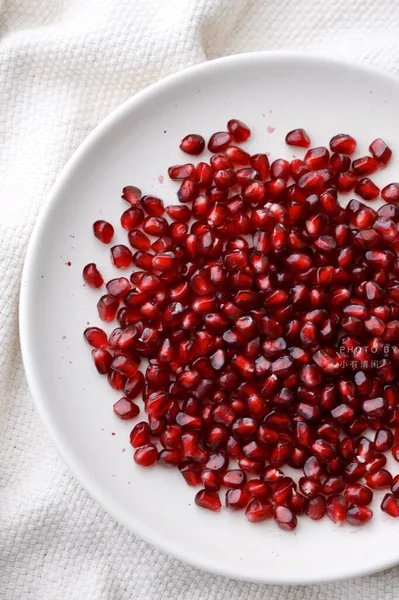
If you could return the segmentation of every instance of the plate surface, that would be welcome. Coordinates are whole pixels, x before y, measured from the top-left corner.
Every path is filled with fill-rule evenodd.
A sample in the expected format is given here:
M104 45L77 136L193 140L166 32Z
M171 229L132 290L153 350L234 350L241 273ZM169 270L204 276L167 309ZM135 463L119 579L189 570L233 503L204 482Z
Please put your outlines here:
M283 533L273 523L249 524L243 514L233 514L226 510L217 515L197 508L193 501L195 491L187 486L176 469L141 469L134 464L128 435L133 424L120 421L112 414L112 404L118 396L94 370L89 350L81 335L87 324L100 324L95 308L99 293L82 285L81 268L93 260L108 279L115 271L109 262L109 249L97 241L91 233L91 224L102 217L116 224L116 242L125 241L125 233L117 226L124 203L120 198L120 189L129 183L164 199L165 203L176 203L176 186L167 179L167 166L188 160L178 148L181 137L192 131L208 135L224 128L229 117L241 118L254 132L246 147L250 152L269 151L275 156L302 156L302 152L284 145L285 132L303 126L310 134L314 145L325 145L333 134L345 131L357 137L360 155L367 153L369 142L380 135L396 150L399 142L399 80L374 70L299 54L255 53L211 61L172 76L139 93L113 113L88 137L66 166L40 216L32 237L24 269L20 311L21 342L27 377L40 414L59 451L86 489L111 515L142 538L188 563L230 577L269 583L306 583L343 578L372 572L399 563L399 524L376 509L373 521L364 528L336 527L327 518L317 523L302 517L295 533ZM394 181L398 162L394 158L389 168L373 177L378 185Z

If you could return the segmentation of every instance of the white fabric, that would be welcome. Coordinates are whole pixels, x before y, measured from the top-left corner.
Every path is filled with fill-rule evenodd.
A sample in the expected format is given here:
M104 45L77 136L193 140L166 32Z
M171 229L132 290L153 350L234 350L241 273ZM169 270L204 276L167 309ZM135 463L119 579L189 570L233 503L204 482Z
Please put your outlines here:
M20 276L27 243L40 207L66 160L97 123L132 94L165 75L207 59L240 52L274 49L303 49L324 54L339 55L378 65L398 74L399 66L399 4L388 0L97 0L6 0L0 11L0 440L0 598L6 600L98 600L109 599L238 600L324 598L337 600L350 597L356 600L375 598L390 600L399 597L399 568L371 577L334 584L302 587L263 586L241 583L204 573L170 558L141 541L120 526L90 499L58 456L35 411L24 376L18 342L17 311Z

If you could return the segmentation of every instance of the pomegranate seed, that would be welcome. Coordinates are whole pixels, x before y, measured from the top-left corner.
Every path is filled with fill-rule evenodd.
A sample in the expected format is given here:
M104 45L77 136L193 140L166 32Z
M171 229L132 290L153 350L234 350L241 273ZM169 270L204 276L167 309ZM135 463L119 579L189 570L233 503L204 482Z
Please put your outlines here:
M180 144L180 149L184 152L191 155L199 155L204 150L205 146L205 141L203 137L197 134L189 134L183 138Z
M127 186L123 188L122 194L122 198L125 200L134 207L138 207L140 204L142 194L140 189L134 186Z
M88 327L84 332L84 336L86 340L93 348L100 349L106 349L108 346L108 339L106 333L102 329L95 327Z
M98 313L101 320L108 322L114 321L116 315L119 304L118 300L114 297L110 295L105 295L100 298L97 304Z
M102 286L104 282L103 278L101 274L98 270L96 265L93 263L89 263L84 267L83 272L83 277L86 282L89 286L94 288L98 288Z
M269 160L266 154L255 154L250 157L250 162L253 172L258 173L260 180L264 182L264 181L268 180L270 175L270 171ZM241 182L245 184L245 181ZM255 179L255 177L252 178Z
M196 175L196 169L194 165L190 163L188 163L181 165L176 165L169 167L168 172L170 179L177 181L187 179L195 179ZM156 216L162 216L160 215L153 215Z
M124 420L132 419L138 415L140 411L139 407L133 402L128 398L121 398L113 405L113 409L115 414L120 418Z
M347 515L348 507L346 499L339 495L330 497L327 501L327 514L330 519L336 524L340 526L345 522Z
M308 135L304 129L296 129L289 132L286 136L285 140L288 145L308 148L310 145L311 141Z
M231 489L226 492L226 506L231 509L236 510L245 509L251 499L249 492L245 489Z
M362 506L369 504L372 501L373 495L370 489L360 484L352 483L354 484L348 484L344 492L344 496L348 502Z
M382 189L381 194L382 198L387 202L392 203L398 203L399 201L399 183L394 182L386 186Z
M325 515L327 510L326 501L323 496L316 496L310 499L305 512L313 520L320 520Z
M355 192L363 198L367 200L372 200L378 197L380 190L369 178L365 178L358 181L355 188Z
M382 139L378 138L372 142L369 148L370 152L382 165L386 165L389 161L393 152L390 149Z
M196 505L202 508L216 512L221 509L221 504L219 496L217 491L211 491L204 489L196 493L195 500Z
M144 467L149 467L153 465L157 462L158 455L158 451L155 445L151 443L145 445L137 448L134 454L134 459L137 464Z
M343 192L348 192L354 189L356 185L358 180L357 175L352 172L348 170L348 171L339 172L336 178L336 184L338 191Z
M106 374L110 371L112 359L112 355L106 350L102 348L97 348L92 351L93 358L97 371L101 374Z
M274 519L278 527L286 531L290 531L296 528L297 524L297 519L294 513L286 506L281 505L274 508Z
M215 153L223 151L233 141L233 137L230 133L226 132L215 132L210 138L208 142L208 150Z
M369 508L365 506L353 506L348 509L347 515L347 520L349 524L356 526L362 525L371 519L373 515L373 511Z
M227 126L229 132L235 141L239 143L245 142L249 138L251 134L249 127L242 122L236 119L232 119L228 121Z
M381 469L373 473L368 474L365 478L367 485L373 489L382 489L390 487L392 484L392 475L385 469Z
M114 229L112 225L108 222L103 220L97 220L93 225L93 230L94 234L99 240L105 244L110 243L113 237L114 233Z
M352 164L352 170L358 175L364 176L365 175L369 175L375 172L378 168L378 164L375 158L367 156L354 160Z
M353 137L348 134L339 134L330 139L330 148L332 152L342 153L348 155L352 155L356 148L356 141Z
M391 516L395 518L399 516L399 499L392 494L387 493L384 497L381 504L381 510Z
M262 521L271 518L273 515L273 507L270 501L254 498L248 505L245 511L245 515L249 521L254 523Z

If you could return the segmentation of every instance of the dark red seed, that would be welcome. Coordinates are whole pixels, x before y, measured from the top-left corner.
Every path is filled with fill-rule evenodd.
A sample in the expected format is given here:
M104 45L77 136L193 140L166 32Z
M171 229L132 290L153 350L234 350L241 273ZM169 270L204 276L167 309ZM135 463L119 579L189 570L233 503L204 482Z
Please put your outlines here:
M274 507L274 512L273 516L276 523L280 528L286 531L291 531L296 528L297 524L297 519L294 513L286 506L280 506Z
M200 135L196 134L189 134L183 138L180 144L180 149L186 153L192 155L198 155L204 150L205 146L205 142L204 138Z
M104 282L103 278L101 274L98 270L96 264L90 263L84 267L83 272L83 277L85 281L89 286L94 288L98 288L102 286Z
M271 518L273 515L273 507L272 503L267 500L263 500L258 498L254 498L248 505L245 511L245 515L250 522L255 523Z
M124 420L131 419L135 417L139 414L140 410L138 406L128 398L120 398L113 406L113 410L116 415L120 418Z
M291 131L287 134L285 140L288 145L302 147L306 148L310 146L311 141L307 133L304 129L299 128Z
M330 148L332 152L342 153L348 155L352 155L356 148L356 141L353 137L348 134L342 134L338 134L331 138L330 143Z
M238 510L245 509L248 504L251 500L251 496L247 489L231 489L226 492L226 506L233 510Z
M209 491L204 489L196 493L195 500L196 505L202 508L216 512L220 510L221 504L219 496L216 491Z
M97 220L93 225L93 230L94 234L99 240L105 244L110 243L113 237L114 233L114 229L112 225L108 222L103 220Z
M355 191L358 195L367 200L374 200L379 196L380 190L369 178L364 178L359 180L355 187Z
M370 145L369 149L371 153L382 165L386 165L389 161L393 152L390 149L386 144L381 138L377 138Z
M305 512L312 520L319 520L325 516L327 509L326 501L323 496L319 495L314 497L310 499Z
M248 126L241 121L236 119L232 119L228 121L227 126L229 132L235 141L239 143L245 142L250 136L251 132Z
M155 445L151 443L145 445L137 448L134 454L134 459L137 464L141 466L148 467L152 466L157 462L158 456L158 451Z
M381 504L381 510L391 516L395 518L399 517L399 499L395 495L387 493L384 497Z
M382 198L387 202L392 203L399 203L399 183L394 182L386 186L382 189L381 194Z
M233 136L228 132L215 132L210 138L208 142L208 151L216 153L223 151L233 140Z
M356 526L362 525L371 519L373 515L373 511L369 508L365 506L351 506L347 513L347 520L349 524Z

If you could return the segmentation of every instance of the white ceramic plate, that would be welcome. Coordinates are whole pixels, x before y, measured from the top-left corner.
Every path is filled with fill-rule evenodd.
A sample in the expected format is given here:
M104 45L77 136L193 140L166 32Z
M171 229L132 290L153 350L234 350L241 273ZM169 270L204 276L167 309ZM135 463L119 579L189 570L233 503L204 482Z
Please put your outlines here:
M375 571L399 563L399 524L376 509L373 521L363 528L335 527L328 518L316 523L302 517L294 534L281 531L273 523L249 524L243 515L224 510L218 515L197 508L193 502L195 491L187 486L178 471L157 467L145 470L134 465L128 437L133 424L114 418L111 407L117 396L94 370L89 349L81 337L87 323L99 324L95 305L100 293L82 286L81 267L94 260L108 279L114 272L109 260L109 248L98 242L91 233L92 222L103 217L117 225L124 203L120 198L120 189L130 183L173 204L177 186L167 180L167 166L187 160L177 147L182 137L191 131L205 135L225 128L228 118L240 118L250 126L254 134L247 146L250 152L269 151L278 156L302 155L301 151L284 146L285 132L297 127L305 127L315 144L326 144L334 133L349 132L357 138L360 151L366 154L369 142L379 135L399 152L399 80L368 68L291 53L257 53L229 57L203 64L172 76L142 91L109 116L85 141L66 166L40 216L30 244L23 277L20 313L21 341L26 372L37 408L60 453L92 496L121 523L152 544L193 565L234 578L261 582L290 584L333 580ZM373 177L378 184L394 180L398 162L395 158L389 168ZM116 227L118 241L124 241L126 234Z

